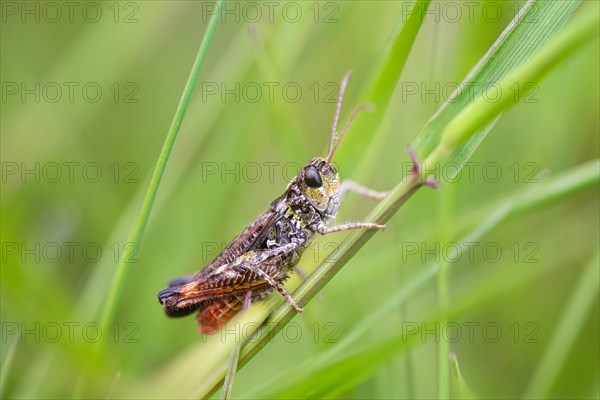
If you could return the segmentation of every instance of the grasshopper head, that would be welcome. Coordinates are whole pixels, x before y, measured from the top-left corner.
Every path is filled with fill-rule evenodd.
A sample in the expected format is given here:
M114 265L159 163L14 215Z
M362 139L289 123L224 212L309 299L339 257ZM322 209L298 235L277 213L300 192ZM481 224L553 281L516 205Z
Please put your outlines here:
M296 183L302 193L315 209L328 218L334 218L338 208L340 200L340 179L337 171L333 164L320 157L314 158L301 170L296 179Z
M348 72L344 77L340 85L334 118L330 136L329 148L326 157L317 157L312 159L299 173L289 185L296 185L300 191L310 203L320 214L329 219L335 218L340 201L340 179L337 170L332 163L332 159L338 147L352 122L358 113L363 110L371 110L372 104L362 104L353 111L348 120L338 136L337 125L344 92L352 72Z
M357 114L363 110L368 110L372 108L370 104L364 104L358 107L353 111L338 137L337 126L343 96L346 86L351 75L349 71L344 77L340 85L340 89L330 137L329 149L326 158L318 157L314 158L303 168L295 179L295 182L302 193L305 197L317 211L326 217L331 219L335 217L340 201L340 179L337 170L332 163L332 159L341 141Z

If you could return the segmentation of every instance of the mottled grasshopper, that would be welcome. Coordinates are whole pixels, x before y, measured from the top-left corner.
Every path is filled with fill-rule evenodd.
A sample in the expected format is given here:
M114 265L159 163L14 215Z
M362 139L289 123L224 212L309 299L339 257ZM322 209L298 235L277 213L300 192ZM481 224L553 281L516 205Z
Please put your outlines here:
M283 194L272 202L268 210L259 216L248 226L204 269L191 276L175 280L165 289L158 293L158 300L164 306L167 315L173 317L185 316L197 311L197 321L203 334L215 333L241 310L247 308L250 304L266 297L276 288L299 313L303 310L281 284L288 278L288 273L296 266L303 251L316 232L322 234L355 229L383 229L384 225L372 223L350 223L329 227L328 223L335 219L341 198L346 190L350 190L374 199L382 199L387 193L373 191L350 181L341 184L338 173L332 162L332 157L354 118L365 106L358 107L353 112L338 137L337 126L344 91L350 76L348 72L341 82L330 138L329 148L326 158L316 157L309 161L291 181Z

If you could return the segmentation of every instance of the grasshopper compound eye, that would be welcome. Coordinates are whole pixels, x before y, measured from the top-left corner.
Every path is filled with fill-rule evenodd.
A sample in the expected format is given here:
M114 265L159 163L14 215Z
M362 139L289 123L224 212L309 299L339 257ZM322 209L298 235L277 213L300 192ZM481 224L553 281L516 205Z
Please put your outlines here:
M310 164L305 171L304 176L304 181L306 185L313 188L317 188L322 186L322 180L320 174L315 166L311 165Z

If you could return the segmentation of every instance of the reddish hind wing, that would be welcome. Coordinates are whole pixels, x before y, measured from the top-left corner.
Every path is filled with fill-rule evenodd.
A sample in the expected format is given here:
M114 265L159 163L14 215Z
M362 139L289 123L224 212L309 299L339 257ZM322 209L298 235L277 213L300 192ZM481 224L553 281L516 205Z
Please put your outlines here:
M199 309L196 321L198 323L200 332L204 334L213 334L219 331L223 326L237 315L242 310L245 297L244 293L239 296L219 299L209 303ZM250 303L253 303L262 299L272 292L272 288L268 288L252 292Z
M243 301L238 298L234 298L230 299L220 299L208 304L200 309L196 320L199 326L200 332L204 334L213 334L218 331L239 312L242 308Z

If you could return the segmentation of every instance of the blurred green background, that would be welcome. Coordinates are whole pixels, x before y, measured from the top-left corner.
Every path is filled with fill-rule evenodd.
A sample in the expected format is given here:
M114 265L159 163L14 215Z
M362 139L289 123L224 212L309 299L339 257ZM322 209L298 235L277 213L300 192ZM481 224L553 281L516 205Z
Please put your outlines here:
M203 340L192 317L174 320L165 317L155 295L170 279L199 270L282 191L295 172L314 155L325 155L339 81L347 70L354 70L342 107L342 121L357 103L375 64L385 56L391 32L406 17L407 1L229 2L170 158L142 243L127 243L127 237L213 7L211 2L169 1L74 3L2 2L1 43L2 265L1 269L2 393L5 398L140 397L181 398L181 393L169 391L186 356L199 368L227 355L214 350L224 343L220 334ZM515 215L482 237L472 252L452 260L452 243L475 228L514 192L534 190L540 173L549 179L599 157L599 53L597 42L564 61L500 119L455 182L438 190L420 190L380 232L361 250L291 324L237 374L234 396L258 398L271 394L270 382L285 382L298 364L317 369L325 351L330 351L430 262L450 263L449 303L479 292L486 300L479 306L462 308L442 323L426 318L439 309L435 279L359 337L358 344L376 343L392 332L406 331L407 344L385 364L362 376L359 364L339 369L349 384L335 398L430 398L438 396L439 342L446 341L457 358L470 395L485 398L524 397L536 371L544 368L557 369L547 396L555 398L599 397L599 288L593 284L582 300L582 286L598 280L597 257L599 237L598 181ZM360 151L373 163L354 159L340 173L380 191L397 185L409 166L405 148L500 35L524 1L432 2L380 127L378 141ZM107 297L119 257L127 255L129 271L110 331L98 332L99 313ZM309 273L345 235L341 233L318 239L299 263ZM338 214L338 222L363 219L376 203L349 195ZM554 340L567 344L558 360L544 358ZM100 357L91 356L98 337L109 337ZM190 375L185 382L195 388L207 375ZM440 238L440 232L450 232L450 244Z

